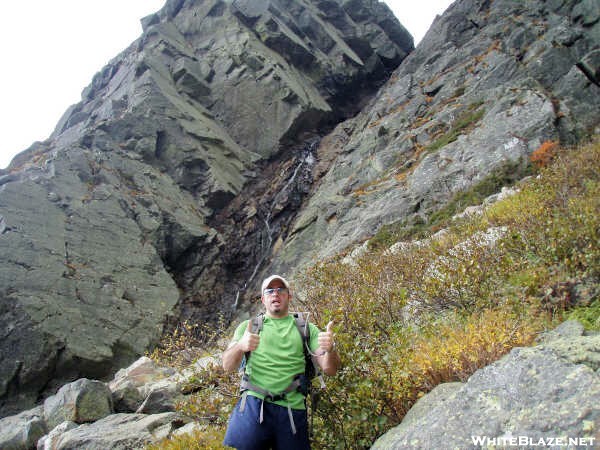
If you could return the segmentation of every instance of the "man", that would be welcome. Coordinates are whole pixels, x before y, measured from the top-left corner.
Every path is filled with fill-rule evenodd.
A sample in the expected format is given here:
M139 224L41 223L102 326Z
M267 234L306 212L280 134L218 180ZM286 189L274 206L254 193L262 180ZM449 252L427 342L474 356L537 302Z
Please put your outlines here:
M261 300L266 310L260 334L253 333L251 320L242 322L237 328L232 341L223 355L223 366L226 371L238 370L246 352L252 352L245 369L248 379L248 389L236 405L232 413L224 441L225 445L241 450L283 449L288 450L309 450L308 425L304 395L296 387L298 374L305 374L305 360L302 337L292 316L288 313L292 296L289 283L282 276L272 275L263 281L261 289ZM325 332L320 332L314 324L310 323L310 349L314 359L326 375L334 375L340 365L340 359L335 351L332 328L333 323L329 322Z

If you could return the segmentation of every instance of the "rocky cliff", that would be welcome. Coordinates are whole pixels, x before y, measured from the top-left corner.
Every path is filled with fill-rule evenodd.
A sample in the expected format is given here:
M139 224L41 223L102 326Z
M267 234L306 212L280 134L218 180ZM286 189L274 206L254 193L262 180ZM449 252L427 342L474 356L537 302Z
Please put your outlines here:
M251 297L262 274L272 270L291 274L314 259L334 254L370 236L383 224L400 220L423 220L456 191L466 188L507 161L518 161L546 140L574 142L597 131L600 100L600 12L592 0L514 1L459 0L440 18L414 52L411 38L385 5L374 0L168 0L162 10L144 19L142 36L98 73L82 95L82 101L65 112L51 138L21 153L0 176L0 398L1 416L31 405L68 379L106 377L154 344L167 324L188 317L203 320L255 308Z
M468 188L510 161L518 163L546 141L574 142L598 131L600 103L600 11L595 1L456 1L442 16L437 18L419 46L396 70L389 81L357 116L338 125L321 143L316 155L321 167L333 159L329 169L315 170L316 187L295 220L281 250L275 257L275 267L285 272L346 249L352 244L369 238L384 224L401 221L408 223L422 222L454 194Z
M84 376L102 378L144 352L158 340L166 323L177 321L181 314L204 319L232 312L234 303L244 302L243 287L270 251L270 245L299 207L304 191L284 199L280 196L293 175L306 180L298 171L298 161L307 161L303 172L309 172L312 143L338 122L353 116L413 48L412 38L385 5L373 0L356 1L260 0L169 0L160 11L142 20L143 35L99 72L82 94L82 100L63 115L51 137L20 154L0 176L0 408L2 415L30 404L65 381ZM276 201L287 207L286 213L271 212ZM233 222L222 219L225 208Z

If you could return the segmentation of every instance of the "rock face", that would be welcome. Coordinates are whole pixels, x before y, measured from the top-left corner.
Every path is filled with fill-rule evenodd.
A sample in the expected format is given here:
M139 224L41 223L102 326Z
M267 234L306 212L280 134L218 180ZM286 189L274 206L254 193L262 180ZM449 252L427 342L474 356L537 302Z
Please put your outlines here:
M585 439L580 445L596 444L600 438L600 374L600 335L582 336L583 329L579 323L566 322L546 338L544 342L532 348L518 348L497 362L476 372L466 383L453 383L439 386L417 402L400 425L379 438L373 446L373 450L408 448L418 449L447 448L475 449L493 445L502 448L521 438L520 448L527 448L544 440L568 437ZM472 436L491 440L483 444L473 440ZM489 444L495 439L496 444Z
M79 102L63 114L51 138L22 152L0 178L0 417L30 407L68 381L82 378L105 379L155 344L166 326L186 317L201 321L243 314L256 307L252 298L261 277L269 270L291 274L314 259L330 255L372 235L382 223L423 218L456 191L467 187L505 162L518 160L549 138L573 143L598 127L600 20L593 0L511 1L459 0L437 21L416 51L411 37L383 3L373 0L168 0L160 11L142 20L144 34L96 75ZM147 408L161 406L163 391ZM124 394L125 403L138 401Z
M315 138L357 111L413 48L412 39L385 5L374 0L347 1L295 0L169 0L160 11L142 20L143 35L99 72L82 94L82 101L69 109L60 120L51 138L19 154L0 176L0 416L32 405L41 396L54 392L61 383L84 376L103 379L156 343L166 323L175 322L182 313L206 319L220 312L230 314L236 293L268 250L256 244L264 237L265 217L277 192L285 186L301 159L307 137ZM253 201L243 206L231 224L218 215L242 193ZM281 208L293 203L298 207L304 192L277 198ZM278 218L280 223L291 220L291 211ZM282 225L269 221L274 230Z
M529 155L545 141L575 142L582 136L598 132L600 101L599 65L600 19L597 1L562 1L462 0L456 2L441 16L437 18L419 46L396 70L389 81L357 116L338 125L333 132L323 139L317 151L316 187L297 216L273 264L277 272L294 272L301 266L341 251L372 236L382 224L398 221L423 221L457 191L466 189L507 162L516 162Z

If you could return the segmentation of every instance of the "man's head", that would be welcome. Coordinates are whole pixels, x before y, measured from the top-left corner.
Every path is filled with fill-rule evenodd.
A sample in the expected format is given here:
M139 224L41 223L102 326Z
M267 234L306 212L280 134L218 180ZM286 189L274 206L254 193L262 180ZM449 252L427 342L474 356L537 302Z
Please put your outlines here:
M276 275L272 275L264 280L261 287L261 300L265 307L267 316L277 318L281 318L288 315L290 301L292 297L289 283L283 277Z

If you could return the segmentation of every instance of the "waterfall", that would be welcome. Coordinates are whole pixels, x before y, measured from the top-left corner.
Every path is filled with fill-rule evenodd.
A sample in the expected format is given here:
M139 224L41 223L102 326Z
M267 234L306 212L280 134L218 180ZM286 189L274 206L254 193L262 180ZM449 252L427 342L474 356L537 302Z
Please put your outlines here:
M273 211L280 199L289 191L297 177L298 174L302 168L310 173L316 161L313 153L316 149L318 141L314 141L307 145L292 174L283 187L273 198L270 206L263 221L264 223L264 230L260 234L261 246L261 255L256 264L249 278L247 279L242 288L238 289L236 293L234 302L232 306L234 311L237 309L241 293L246 290L257 274L270 252L273 242L273 231L271 227L271 220L273 216ZM266 234L266 239L263 238Z

